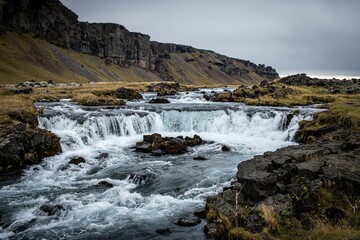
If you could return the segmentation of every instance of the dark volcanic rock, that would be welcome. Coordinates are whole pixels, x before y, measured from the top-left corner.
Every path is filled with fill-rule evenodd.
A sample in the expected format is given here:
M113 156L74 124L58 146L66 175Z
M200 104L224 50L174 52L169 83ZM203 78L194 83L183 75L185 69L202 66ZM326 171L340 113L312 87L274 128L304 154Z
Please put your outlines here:
M203 143L202 139L198 135L194 135L191 139L191 137L185 137L179 136L175 138L171 137L163 137L159 134L156 133L151 135L143 135L143 142L137 142L135 148L138 152L150 153L154 156L160 156L164 154L180 154L186 152L188 146L194 146L199 145Z
M132 89L123 88L119 88L115 91L114 96L117 98L131 100L138 100L143 98L141 94L136 91Z
M335 205L321 210L320 190L324 189L338 195L360 196L360 163L358 159L360 152L360 147L358 143L360 139L360 134L343 129L344 133L340 132L331 133L331 137L326 136L322 139L312 144L307 144L286 147L273 152L268 152L247 161L242 162L238 165L237 180L217 195L208 198L206 205L207 219L208 223L205 229L207 233L216 238L220 238L228 233L232 228L241 227L250 232L261 232L265 227L269 227L259 213L264 209L269 209L279 216L283 216L296 218L302 223L304 228L309 228L315 224L311 221L311 215L318 211L323 211L328 220L335 223L342 220L346 215L342 209ZM334 141L324 141L330 138ZM220 223L218 218L223 219Z
M185 143L189 146L193 146L200 145L204 142L203 141L200 136L196 135L194 135L193 138L189 137L185 137Z
M61 211L64 211L65 210L63 206L61 205L45 204L40 207L40 210L49 216L57 215L61 213Z
M53 156L61 151L60 138L46 130L36 128L34 129L27 128L24 124L20 123L16 125L2 126L0 128L0 174L15 171L23 168L27 165L35 164L40 162L45 157Z
M288 85L305 86L318 86L325 87L326 92L328 92L334 94L342 93L343 94L356 94L360 93L360 79L343 80L335 79L336 78L330 79L326 79L312 78L308 76L305 74L296 74L298 75L293 75L285 77L279 80L280 83L283 83Z
M197 156L192 159L194 160L207 160L207 158L203 156Z
M229 147L225 145L223 145L221 149L223 151L230 151L230 147Z
M154 98L156 99L152 99L148 102L150 103L161 104L166 104L170 103L170 101L164 98Z
M97 186L107 188L112 188L114 185L106 181L100 181L97 185Z
M75 157L71 157L70 161L67 163L71 164L78 165L82 163L85 163L86 161L83 157L79 156L73 156Z
M178 220L177 220L176 224L180 226L194 226L200 223L202 221L197 217L192 215L187 217L181 218Z

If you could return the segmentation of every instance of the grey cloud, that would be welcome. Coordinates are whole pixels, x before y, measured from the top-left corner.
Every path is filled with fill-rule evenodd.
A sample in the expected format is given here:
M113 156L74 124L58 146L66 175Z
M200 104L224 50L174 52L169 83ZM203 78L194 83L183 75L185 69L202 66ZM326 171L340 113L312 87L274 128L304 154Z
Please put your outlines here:
M61 0L64 4L77 13L82 21L97 22L115 22L123 25L131 31L141 32L150 35L153 40L164 42L171 42L190 45L199 48L213 50L222 54L274 66L280 74L294 73L299 71L323 74L356 75L360 76L360 13L360 1L354 0L305 0L301 1L285 0L245 0L227 0L223 1L209 0L155 0L121 1L111 0Z

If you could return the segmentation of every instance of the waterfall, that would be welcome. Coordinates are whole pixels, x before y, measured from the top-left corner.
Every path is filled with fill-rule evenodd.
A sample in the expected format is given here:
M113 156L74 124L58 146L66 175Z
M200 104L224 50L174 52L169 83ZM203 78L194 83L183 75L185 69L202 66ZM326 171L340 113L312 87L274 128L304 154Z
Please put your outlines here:
M289 124L285 124L288 120L288 115L292 112L268 109L261 111L250 111L247 109L240 109L238 110L191 111L168 110L164 110L160 112L147 112L140 114L135 112L130 114L126 112L118 112L110 115L88 114L85 118L69 115L44 115L39 118L40 127L45 128L59 135L62 139L62 143L68 147L76 145L90 145L114 135L117 136L132 136L152 133L156 132L163 133L188 132L201 134L202 133L207 133L223 135L233 134L263 138L276 135L278 140L292 140L295 133L298 127L298 122L308 117L306 114L300 114L293 116Z

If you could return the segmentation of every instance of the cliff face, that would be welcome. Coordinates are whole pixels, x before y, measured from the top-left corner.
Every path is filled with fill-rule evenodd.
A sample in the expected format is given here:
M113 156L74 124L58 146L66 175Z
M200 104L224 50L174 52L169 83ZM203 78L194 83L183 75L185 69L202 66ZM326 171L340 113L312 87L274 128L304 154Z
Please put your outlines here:
M210 51L200 50L187 46L172 44L167 44L150 41L150 37L145 34L130 32L122 25L107 23L94 23L80 22L77 15L57 0L1 0L0 5L0 24L7 30L19 33L31 33L36 37L62 48L71 49L80 53L96 56L104 60L106 65L115 64L124 67L134 66L144 70L154 72L164 80L173 80L183 82L191 82L195 75L212 79L219 77L223 74L231 77L235 82L248 81L253 81L257 82L264 79L272 80L278 77L276 70L271 67L267 67L263 65L257 65L248 61L235 59L220 55ZM186 67L179 67L179 55L186 64L195 66L197 62L202 66L196 66L196 71L191 70L189 75ZM201 57L205 61L198 61ZM203 55L208 55L205 59Z

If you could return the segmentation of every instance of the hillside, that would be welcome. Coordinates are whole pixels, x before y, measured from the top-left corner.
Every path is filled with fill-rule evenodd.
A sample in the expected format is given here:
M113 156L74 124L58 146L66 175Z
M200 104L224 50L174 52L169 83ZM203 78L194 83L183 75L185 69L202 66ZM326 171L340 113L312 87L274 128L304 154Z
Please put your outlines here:
M30 1L22 0L13 1L3 0L0 3L0 23L1 27L0 40L1 45L0 54L0 83L13 83L31 79L40 80L51 79L58 82L68 82L76 81L80 82L95 81L175 81L185 84L232 84L255 83L265 80L272 80L278 77L276 70L271 67L243 60L231 58L210 51L197 49L188 46L151 41L148 35L128 31L124 26L110 23L90 23L78 21L77 15L57 0L34 0Z

